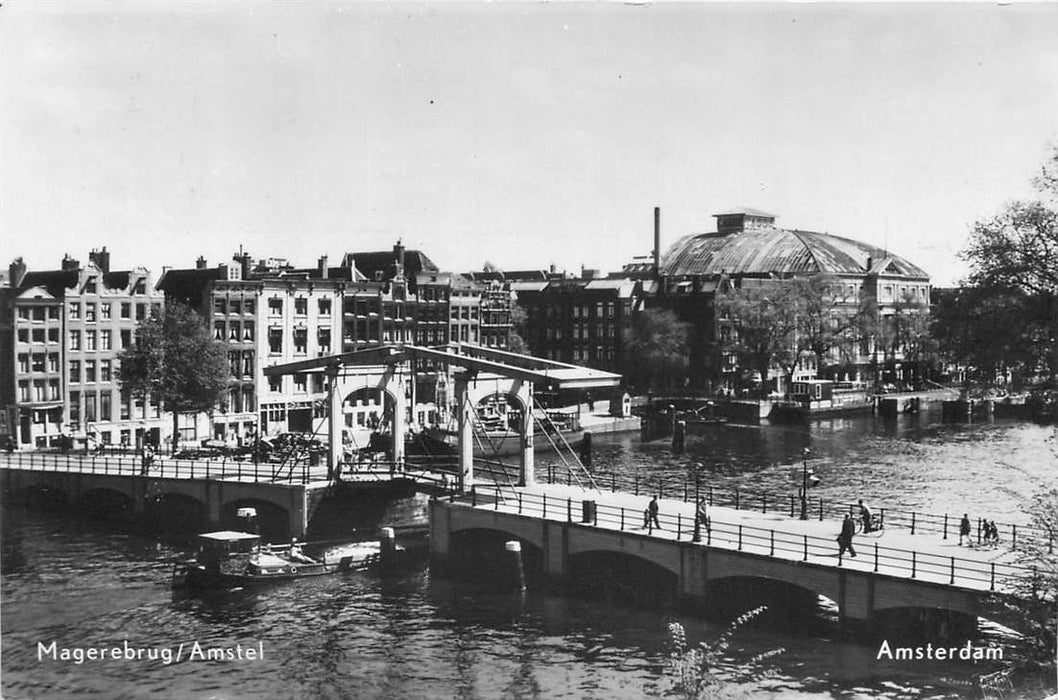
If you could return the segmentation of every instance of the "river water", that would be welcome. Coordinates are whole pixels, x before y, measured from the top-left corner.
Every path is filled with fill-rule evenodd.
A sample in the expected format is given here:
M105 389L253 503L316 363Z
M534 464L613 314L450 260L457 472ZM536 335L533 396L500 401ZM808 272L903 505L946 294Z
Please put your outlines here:
M191 597L176 595L167 587L173 546L104 525L9 506L4 511L1 609L3 698L412 698L658 698L671 694L669 621L683 622L692 643L717 637L720 626L687 615L530 593L522 599L432 578L426 564L396 578L364 573L304 580L262 591ZM1058 442L1054 428L1002 421L968 425L943 425L928 413L889 421L868 417L815 422L805 426L711 427L690 434L684 453L674 455L665 440L643 444L631 436L595 437L595 465L625 473L660 473L679 478L697 475L707 483L788 492L805 446L811 449L811 466L822 479L816 495L848 500L863 496L875 502L933 511L968 511L1024 523L1021 502L1037 487L1055 485ZM967 662L877 661L877 646L841 639L824 622L809 631L743 627L715 671L734 697L823 698L979 698L975 677L999 666ZM51 642L57 655L95 648L142 650L143 659L52 660ZM200 649L263 650L264 659L206 660L191 654L197 641ZM784 651L766 661L770 674L745 680L739 674L747 658L779 647ZM179 664L145 658L169 650L173 655L184 645ZM1039 690L1021 690L1013 697L1040 697Z

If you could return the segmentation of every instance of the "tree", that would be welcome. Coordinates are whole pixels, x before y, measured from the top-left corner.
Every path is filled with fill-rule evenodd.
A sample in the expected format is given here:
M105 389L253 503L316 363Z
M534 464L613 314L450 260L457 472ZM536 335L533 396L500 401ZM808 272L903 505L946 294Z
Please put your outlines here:
M521 354L530 354L530 349L525 339L527 331L528 321L528 315L524 307L516 303L511 303L511 330L509 335L508 350L511 352Z
M1040 197L1034 200L1010 202L995 218L975 223L966 249L960 254L971 266L970 284L981 292L981 297L1001 302L1013 300L1018 303L999 313L1006 317L998 320L1020 328L1019 337L1032 349L1028 354L1020 353L1014 365L1023 375L1040 377L1052 385L1058 375L1058 147L1055 148L1034 183ZM970 356L976 359L982 354L991 360L1006 340L1000 336L991 336ZM989 364L978 360L977 365Z
M635 316L626 345L630 359L629 384L639 389L659 389L680 386L687 375L687 365L689 324L681 321L673 311L659 309L646 309Z
M844 287L839 279L827 274L819 274L789 281L794 287L791 292L799 307L795 323L799 348L815 356L818 376L822 376L829 356L834 350L843 361L854 360L861 335L862 319L869 310L859 296L851 297L843 291Z
M800 354L797 342L798 308L797 298L799 292L789 281L769 280L762 284L746 285L723 295L718 305L722 318L730 318L734 322L735 331L728 339L722 340L722 349L735 354L741 366L759 373L761 398L768 395L768 378L773 364L778 366L790 377Z
M177 443L179 416L210 411L225 397L231 377L224 344L213 340L201 317L191 308L183 304L167 303L162 312L154 312L136 328L135 343L119 355L120 368L119 379L123 390L139 397L154 396L173 416L173 448Z

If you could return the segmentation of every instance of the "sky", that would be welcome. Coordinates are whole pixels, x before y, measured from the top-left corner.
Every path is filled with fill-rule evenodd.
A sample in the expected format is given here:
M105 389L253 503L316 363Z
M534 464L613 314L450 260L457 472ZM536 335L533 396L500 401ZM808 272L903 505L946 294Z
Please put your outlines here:
M192 267L201 254L211 266L230 260L240 246L257 258L282 257L306 267L326 253L333 262L346 252L389 249L398 240L423 251L444 270L559 268L613 270L653 248L653 207L660 207L663 251L683 235L716 230L712 214L741 205L775 213L779 226L827 232L886 248L929 271L936 286L956 283L967 271L958 256L975 221L995 215L1006 202L1034 194L1029 182L1058 142L1058 4L609 3L95 2L3 1L0 10L0 261L23 257L31 269L56 269L65 253L86 262L90 249L107 246L114 269Z

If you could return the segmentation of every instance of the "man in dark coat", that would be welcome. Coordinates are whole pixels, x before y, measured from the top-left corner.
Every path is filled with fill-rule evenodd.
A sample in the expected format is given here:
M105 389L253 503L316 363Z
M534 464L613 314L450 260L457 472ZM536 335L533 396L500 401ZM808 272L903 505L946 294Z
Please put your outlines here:
M852 542L855 531L855 524L850 515L846 513L842 525L841 533L837 539L839 546L839 558L843 555L846 550L850 551L851 556L855 558L856 554Z

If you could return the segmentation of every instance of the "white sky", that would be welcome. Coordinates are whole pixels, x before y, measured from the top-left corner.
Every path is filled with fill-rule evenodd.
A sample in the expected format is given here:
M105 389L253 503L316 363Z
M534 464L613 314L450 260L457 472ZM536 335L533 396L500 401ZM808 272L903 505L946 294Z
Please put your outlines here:
M32 269L55 269L64 252L85 261L91 247L108 246L114 268L190 266L201 253L215 266L242 245L256 257L280 256L307 267L320 255L389 248L399 236L449 270L480 269L486 259L507 270L539 267L619 269L623 262L652 248L653 206L662 207L662 249L684 234L715 230L711 213L740 204L776 213L779 225L828 232L887 247L931 272L935 284L950 284L965 272L956 256L975 220L995 213L1007 200L1032 194L1029 182L1058 138L1058 4L1006 5L664 4L379 4L343 3L37 2L2 0L0 24L0 262L22 255Z

